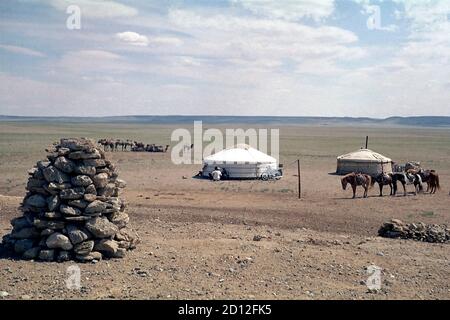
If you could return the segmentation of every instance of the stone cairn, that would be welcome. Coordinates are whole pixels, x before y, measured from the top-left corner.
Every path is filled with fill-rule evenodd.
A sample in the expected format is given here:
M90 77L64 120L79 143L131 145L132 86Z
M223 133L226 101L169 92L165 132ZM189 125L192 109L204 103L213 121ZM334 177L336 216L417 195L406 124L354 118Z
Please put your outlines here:
M450 241L450 229L446 225L428 224L428 225L421 222L417 223L412 223L408 224L401 221L397 219L392 219L392 220L383 224L380 228L378 232L379 236L390 238L394 238L411 239L419 241L437 243L442 243Z
M74 259L82 262L99 260L103 258L123 258L128 249L133 249L139 241L138 235L128 227L129 217L125 210L126 204L119 196L119 190L125 187L126 183L118 178L118 173L115 166L105 158L104 152L95 145L93 141L83 138L61 139L59 144L55 144L48 152L47 160L38 161L36 166L29 170L29 179L26 187L28 191L21 205L22 216L11 220L13 228L12 233L3 237L3 245L25 259L35 259L60 262Z

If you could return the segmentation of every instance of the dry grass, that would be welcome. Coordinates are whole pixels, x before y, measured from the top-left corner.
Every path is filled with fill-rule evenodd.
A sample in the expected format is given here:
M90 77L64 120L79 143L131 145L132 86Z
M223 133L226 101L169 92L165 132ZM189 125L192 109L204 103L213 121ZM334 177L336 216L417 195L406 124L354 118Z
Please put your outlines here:
M200 179L186 179L200 170L200 165L174 166L170 160L170 153L162 154L123 152L108 153L108 157L118 164L120 176L128 182L124 195L129 204L131 223L142 236L142 244L125 259L100 262L95 265L82 265L85 288L84 292L69 292L63 287L66 264L44 263L0 259L0 290L9 291L13 299L27 293L34 298L189 298L211 299L215 298L356 299L435 299L450 298L449 250L447 244L433 244L377 238L378 227L387 219L398 218L409 222L450 223L448 185L450 174L450 129L380 128L361 128L289 126L280 128L281 162L285 164L283 180L275 181L222 181L215 183ZM83 136L97 139L105 137L129 139L167 144L174 126L138 125L0 123L0 195L0 202L2 235L10 230L9 220L20 213L17 208L25 192L26 172L37 160L45 156L44 147L64 136ZM420 160L425 167L438 170L443 189L435 195L427 194L379 198L377 187L370 191L369 198L352 200L350 191L343 192L337 176L328 174L335 171L336 156L363 146L366 134L370 136L370 148L399 161ZM383 291L378 294L368 294L366 286L359 284L368 277L365 268L372 263L383 268ZM297 168L294 161L299 158L302 164L303 200L297 200ZM134 272L136 267L149 272L149 277L143 279ZM253 262L241 268L239 261L250 256ZM266 237L257 243L251 239L258 234ZM29 280L16 283L16 276Z

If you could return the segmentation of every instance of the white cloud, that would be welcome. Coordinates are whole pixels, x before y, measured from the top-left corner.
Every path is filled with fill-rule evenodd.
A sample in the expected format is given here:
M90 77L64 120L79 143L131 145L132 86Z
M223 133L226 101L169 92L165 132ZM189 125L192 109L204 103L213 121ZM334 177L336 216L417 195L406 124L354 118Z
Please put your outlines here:
M60 68L60 72L78 75L85 75L92 74L97 76L102 73L109 74L119 74L135 70L134 66L126 61L122 56L103 50L81 50L79 51L69 52L64 55L56 65L57 68Z
M65 12L68 6L72 5L76 5L80 7L82 17L97 18L107 18L126 17L130 17L138 15L138 10L134 8L120 3L115 1L103 0L79 0L75 1L71 0L46 0L47 3L57 9Z
M56 107L65 105L64 101L70 101L76 98L77 93L72 87L61 84L47 83L34 80L23 77L0 73L0 103L2 107L0 113L5 114L30 115L38 116L41 115L50 115L54 114ZM58 115L70 113L64 108L62 108Z
M390 114L411 115L448 115L448 101L450 101L450 92L446 86L450 72L450 23L448 19L450 12L450 0L433 0L429 1L417 0L392 0L401 7L393 13L396 18L403 21L407 27L404 31L409 34L396 45L394 50L389 57L344 74L339 80L344 92L350 86L354 91L354 100L376 107L383 106L391 106ZM369 0L353 0L367 4Z
M235 5L239 5L255 14L270 18L279 19L284 19L289 21L293 21L305 18L310 18L316 21L319 21L330 16L334 10L334 0L231 0Z
M126 31L126 32L117 33L116 36L118 39L124 42L132 45L141 46L147 46L149 42L148 38L146 36L138 34L138 33L130 31Z
M23 47L11 45L4 45L0 44L0 48L13 53L21 54L31 56L40 57L44 57L47 56L43 53L39 51Z
M231 12L215 13L204 11L171 9L163 23L157 20L158 30L174 30L147 37L132 31L118 33L116 37L123 43L141 45L117 47L117 43L108 43L103 50L83 50L66 53L58 64L58 75L65 74L69 77L84 79L83 83L91 85L83 95L86 104L94 104L86 98L91 96L93 101L108 97L112 110L117 110L123 101L132 101L132 109L123 113L167 113L180 112L181 104L186 113L205 114L207 106L216 105L210 113L237 114L316 114L320 108L307 110L310 105L329 105L331 98L323 95L324 91L308 82L308 76L340 76L345 70L336 66L338 62L361 58L366 54L364 49L358 47L358 38L353 32L340 28L324 25L313 27L286 20L267 17L244 17ZM122 83L121 91L110 89L114 83ZM189 90L177 90L178 86L189 84ZM348 102L336 99L332 103L344 105ZM113 54L114 49L121 49L122 55ZM129 84L120 79L136 79ZM133 59L126 57L127 52L133 52ZM145 105L152 105L152 110L146 112ZM183 38L173 35L183 33ZM140 77L147 81L135 81ZM250 104L257 109L249 110Z
M76 55L81 58L86 59L93 59L98 60L96 59L107 60L116 60L120 59L120 56L116 54L107 51L101 50L83 50L75 52L71 52L67 55L73 56Z
M316 28L296 23L279 20L248 17L242 17L224 14L208 15L202 15L193 11L176 9L169 12L169 21L177 26L189 29L195 29L211 32L218 30L225 32L251 32L255 34L265 34L274 37L281 35L298 37L298 41L307 41L313 39L325 41L331 41L339 43L350 43L354 42L358 39L354 33L350 31L335 27L327 26L316 27Z
M181 39L175 37L163 36L157 36L151 38L150 41L151 44L160 45L180 46L181 44L182 46L183 42Z
M207 54L212 58L233 59L242 59L251 62L255 60L273 60L288 59L293 60L316 59L340 59L345 60L362 57L365 53L363 49L355 46L359 38L353 33L340 28L328 26L312 27L296 23L278 20L255 18L247 18L231 15L222 14L208 15L186 10L170 10L168 18L172 26L188 31L193 35L192 39L186 39L182 50L188 54L201 56Z
M136 46L140 46L145 47L150 45L155 46L180 46L184 43L182 40L176 37L170 36L158 36L148 37L135 32L129 31L117 33L116 38L125 43Z
M412 22L412 28L415 30L425 30L434 31L440 28L441 25L448 22L448 16L450 13L450 1L446 0L434 0L430 1L416 0L392 0L398 4L403 5L404 8L402 17L408 19Z
M393 35L385 34L390 40L385 42L381 37L368 37L364 24L365 17L344 22L349 30L331 26L331 22L342 25L344 15L334 14L338 8L345 7L347 2L335 7L335 1L267 1L233 0L232 8L190 5L182 1L176 6L154 5L143 5L147 10L135 17L109 20L107 25L94 19L89 22L89 27L79 32L69 32L55 27L55 23L32 28L32 23L19 29L30 39L37 37L60 45L58 49L77 49L63 53L59 59L33 59L33 70L41 70L40 77L49 82L34 81L25 77L0 77L2 113L52 114L52 106L64 105L60 112L104 115L113 114L206 114L370 116L425 114L448 114L450 61L450 23L444 19L447 1L429 0L425 6L418 1L397 0L396 12L382 12L383 19L391 13L398 17L400 26L408 25L407 29ZM116 14L132 16L137 10L117 12L117 1L106 1ZM353 0L361 5L357 10L377 2L384 11L385 1ZM97 8L86 15L108 17L113 13ZM55 7L64 10L69 1L54 0ZM393 31L396 26L382 24L386 31ZM80 3L98 3L85 0ZM93 108L105 105L109 108ZM4 27L9 21L0 23ZM30 94L20 96L24 91Z
M449 19L450 11L450 1L446 0L434 0L430 1L412 0L392 0L403 7L398 18L408 20L410 33L407 41L401 47L396 57L403 60L411 65L429 65L434 64L438 70L446 65L450 65L450 23Z

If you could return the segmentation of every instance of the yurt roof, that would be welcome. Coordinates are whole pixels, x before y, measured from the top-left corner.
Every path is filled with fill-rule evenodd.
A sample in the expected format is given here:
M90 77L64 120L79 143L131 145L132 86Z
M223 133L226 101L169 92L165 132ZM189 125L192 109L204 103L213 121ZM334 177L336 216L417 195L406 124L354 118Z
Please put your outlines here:
M379 162L377 163L384 162L382 163L388 162L392 162L392 160L380 154L368 149L360 149L360 150L339 156L337 159L340 160L356 161L365 162Z
M260 151L245 144L240 144L233 148L225 149L219 152L209 156L204 159L204 162L211 163L221 163L225 162L232 163L236 162L243 163L272 163L276 162L276 159Z

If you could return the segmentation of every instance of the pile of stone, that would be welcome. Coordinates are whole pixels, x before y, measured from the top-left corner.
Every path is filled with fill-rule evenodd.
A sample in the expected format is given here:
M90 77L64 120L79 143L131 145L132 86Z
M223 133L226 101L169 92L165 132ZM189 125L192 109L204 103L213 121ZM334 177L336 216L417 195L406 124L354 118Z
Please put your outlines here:
M411 239L419 241L437 243L442 243L450 241L450 229L445 225L429 224L425 224L421 222L417 223L413 223L407 224L400 220L396 219L393 219L388 222L386 222L379 228L378 234L383 237L394 238Z
M125 182L118 178L117 168L105 156L104 152L88 139L80 138L78 139L62 139L48 150L47 160L38 161L36 166L29 171L29 179L26 187L28 191L21 205L23 215L10 221L13 227L12 233L3 237L3 244L24 259L37 259L47 261L65 261L74 259L80 261L100 260L104 257L113 258L123 258L127 250L135 248L140 238L128 225L129 217L125 210L126 204L119 196L119 191L126 186Z

